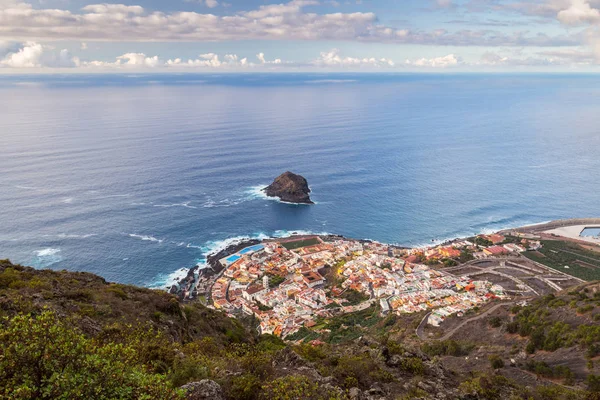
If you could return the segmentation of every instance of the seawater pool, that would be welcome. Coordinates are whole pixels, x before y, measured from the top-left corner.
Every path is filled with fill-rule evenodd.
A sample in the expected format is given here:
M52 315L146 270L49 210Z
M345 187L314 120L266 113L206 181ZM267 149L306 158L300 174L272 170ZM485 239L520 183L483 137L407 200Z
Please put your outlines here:
M600 237L600 227L591 227L589 228L585 228L580 234L580 236L591 237Z

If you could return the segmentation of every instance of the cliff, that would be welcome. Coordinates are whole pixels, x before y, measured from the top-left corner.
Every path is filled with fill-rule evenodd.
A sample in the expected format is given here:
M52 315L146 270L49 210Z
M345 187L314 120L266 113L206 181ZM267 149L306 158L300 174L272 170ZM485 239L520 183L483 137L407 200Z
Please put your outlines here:
M308 204L314 204L309 195L311 191L305 178L301 176L288 171L287 171L276 178L271 185L262 190L264 190L268 197L277 197L282 201L291 203Z

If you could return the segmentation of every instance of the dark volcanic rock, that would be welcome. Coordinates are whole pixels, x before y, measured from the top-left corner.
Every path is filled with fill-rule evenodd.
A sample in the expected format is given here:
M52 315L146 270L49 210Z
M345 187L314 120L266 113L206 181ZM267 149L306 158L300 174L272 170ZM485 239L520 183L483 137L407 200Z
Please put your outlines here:
M262 190L264 190L268 197L279 197L283 202L310 204L314 204L310 199L309 194L311 191L305 178L301 176L288 171L287 171L275 179L271 185Z

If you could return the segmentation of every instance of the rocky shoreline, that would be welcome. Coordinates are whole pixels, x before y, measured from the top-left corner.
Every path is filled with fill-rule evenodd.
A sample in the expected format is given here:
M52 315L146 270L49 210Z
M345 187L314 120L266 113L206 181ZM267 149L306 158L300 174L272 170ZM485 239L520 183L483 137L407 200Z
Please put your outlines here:
M194 300L202 296L209 302L210 290L215 281L219 278L224 270L224 267L218 262L223 258L236 253L244 248L261 243L263 240L249 238L232 244L214 253L208 254L206 258L206 268L201 268L197 265L191 268L185 277L172 286L169 291L172 294L176 295L182 300ZM578 219L571 219L559 220L533 225L502 230L498 233L521 232L538 232L553 228L579 224L600 224L600 218L582 218ZM275 238L263 239L267 241L276 240L296 240L306 237L318 236L325 241L332 241L342 239L351 239L342 235L331 234L323 235L302 235L294 234L285 238ZM448 245L456 241L462 240L465 238L453 238L445 241L442 245ZM403 250L408 248L392 244L388 244L389 248ZM375 240L365 239L352 239L362 243L371 243Z
M243 249L266 241L281 240L296 240L304 238L317 236L326 242L344 239L351 239L342 235L328 234L326 235L293 235L283 238L279 238L273 237L262 240L249 238L232 244L216 252L206 255L206 267L202 268L198 265L190 268L186 276L175 284L169 289L169 293L176 295L181 301L189 301L204 297L208 303L210 299L210 290L215 281L220 277L225 268L218 261ZM370 239L352 239L364 244L375 242ZM401 250L408 248L391 244L388 247Z

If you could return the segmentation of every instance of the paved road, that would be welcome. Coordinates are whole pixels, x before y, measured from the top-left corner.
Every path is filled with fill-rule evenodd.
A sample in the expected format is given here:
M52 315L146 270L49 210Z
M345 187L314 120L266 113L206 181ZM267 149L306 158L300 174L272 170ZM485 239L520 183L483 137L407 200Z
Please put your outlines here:
M469 323L476 321L483 318L487 316L499 308L504 306L511 305L517 302L513 301L510 301L496 304L489 309L483 313L477 316L468 319L464 321L443 336L439 338L434 339L430 339L426 338L423 331L429 317L431 313L428 313L423 319L417 328L416 333L419 338L423 340L432 340L443 341L448 339L464 326Z

